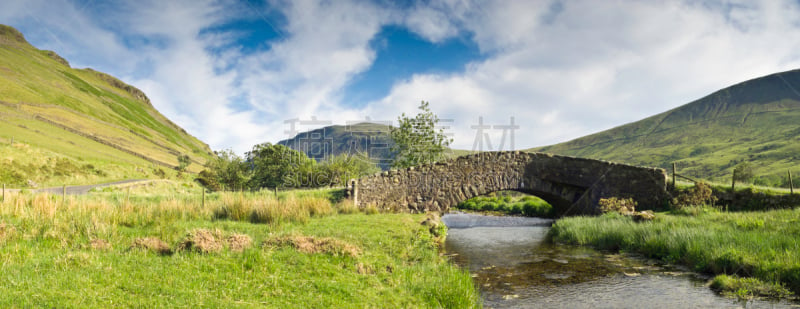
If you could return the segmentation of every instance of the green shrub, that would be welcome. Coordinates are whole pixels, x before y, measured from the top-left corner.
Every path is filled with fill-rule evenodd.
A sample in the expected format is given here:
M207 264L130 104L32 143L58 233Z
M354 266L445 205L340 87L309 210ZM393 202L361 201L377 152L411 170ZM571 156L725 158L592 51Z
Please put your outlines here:
M679 209L684 207L691 206L712 205L718 200L713 194L711 186L704 182L697 182L692 188L684 192L680 193L677 197L673 199L672 204L674 208Z
M513 196L509 194L498 193L500 194L490 193L490 194L473 198L458 204L456 208L464 210L484 211L489 212L500 212L505 214L514 215L534 216L543 217L553 217L554 213L552 206L546 202L534 196Z
M622 198L612 197L610 198L603 198L599 200L599 205L601 212L605 213L612 212L616 212L622 214L630 214L635 212L635 207L638 204L631 198Z
M485 211L493 211L495 208L495 204L490 201L484 201L480 203L480 210Z

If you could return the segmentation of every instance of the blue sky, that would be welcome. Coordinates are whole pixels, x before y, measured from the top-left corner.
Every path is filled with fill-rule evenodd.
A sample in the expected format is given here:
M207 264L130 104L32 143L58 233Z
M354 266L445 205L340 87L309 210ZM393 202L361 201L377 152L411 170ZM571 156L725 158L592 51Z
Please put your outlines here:
M361 120L394 121L400 113L414 114L421 100L429 101L433 110L447 122L457 148L471 149L475 141L479 119L491 127L485 136L497 151L504 131L495 126L508 125L512 116L517 128L513 148L521 149L558 143L637 120L682 105L726 86L759 76L800 67L800 7L796 1L592 1L475 1L471 0L403 1L309 0L185 1L5 0L0 3L0 23L17 27L37 48L57 51L75 67L90 67L116 76L146 92L158 110L215 149L230 149L242 154L256 144L288 138L286 119L321 120L341 125ZM298 129L315 129L313 124Z

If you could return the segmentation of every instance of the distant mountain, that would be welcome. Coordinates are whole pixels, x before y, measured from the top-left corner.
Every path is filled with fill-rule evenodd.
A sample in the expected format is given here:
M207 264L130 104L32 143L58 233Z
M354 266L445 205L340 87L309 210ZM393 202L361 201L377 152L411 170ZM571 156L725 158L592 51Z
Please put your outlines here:
M0 24L0 155L0 182L18 186L26 186L33 183L61 183L90 182L124 178L141 178L151 176L159 167L168 169L178 165L177 156L186 153L192 160L189 170L197 172L212 154L208 146L189 134L157 111L142 91L107 74L88 69L71 69L69 62L54 52L37 49L27 42L22 33L11 27Z
M330 156L346 153L355 154L360 152L368 154L384 171L391 166L393 155L390 150L394 143L390 136L390 126L365 122L351 125L337 125L325 127L301 133L290 139L279 141L278 144L285 145L293 149L303 152L311 158L321 161Z
M279 141L278 144L285 145L291 148L302 152L318 161L322 161L329 156L345 153L355 154L359 152L367 153L379 166L383 170L390 169L394 156L390 149L395 144L390 135L391 126L365 122L351 125L333 125L301 133L290 139ZM449 149L444 151L447 157L453 157L472 153L473 151Z
M728 182L734 166L742 162L750 162L758 176L757 183L768 185L786 185L787 170L800 175L800 70L792 70L746 81L718 91L700 99L669 111L632 123L556 145L534 148L530 150L658 167L669 168L674 161L680 173L701 178Z

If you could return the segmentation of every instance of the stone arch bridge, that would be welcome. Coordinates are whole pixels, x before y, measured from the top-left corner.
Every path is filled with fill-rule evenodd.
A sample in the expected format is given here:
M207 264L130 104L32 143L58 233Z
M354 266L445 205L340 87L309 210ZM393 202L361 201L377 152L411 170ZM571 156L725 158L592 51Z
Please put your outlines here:
M638 203L638 209L651 209L663 206L668 199L667 186L667 176L665 170L627 165L603 161L539 153L514 152L487 152L460 157L441 162L403 169L384 172L352 181L348 187L349 193L358 208L372 206L382 210L406 212L446 211L469 198L497 191L510 190L536 195L550 203L560 215L599 213L598 202L601 198L617 197L632 198Z

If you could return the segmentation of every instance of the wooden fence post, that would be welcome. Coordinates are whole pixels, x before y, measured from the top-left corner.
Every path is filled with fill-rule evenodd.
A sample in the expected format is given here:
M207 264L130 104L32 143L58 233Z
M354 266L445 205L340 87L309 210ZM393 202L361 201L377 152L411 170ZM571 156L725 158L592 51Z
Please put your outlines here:
M66 193L66 187L65 183L62 187L62 203L65 203Z
M5 189L6 187L5 182L2 186L2 200L4 203L5 199Z
M793 184L791 170L788 170L788 178L790 186L790 194L793 194Z
M735 190L736 170L734 169L732 176L732 187L731 192L735 194Z
M202 208L205 208L205 188L202 188L202 200L201 204Z
M676 165L674 161L672 164L672 189L675 190L676 188L676 177L677 179L676 172Z

